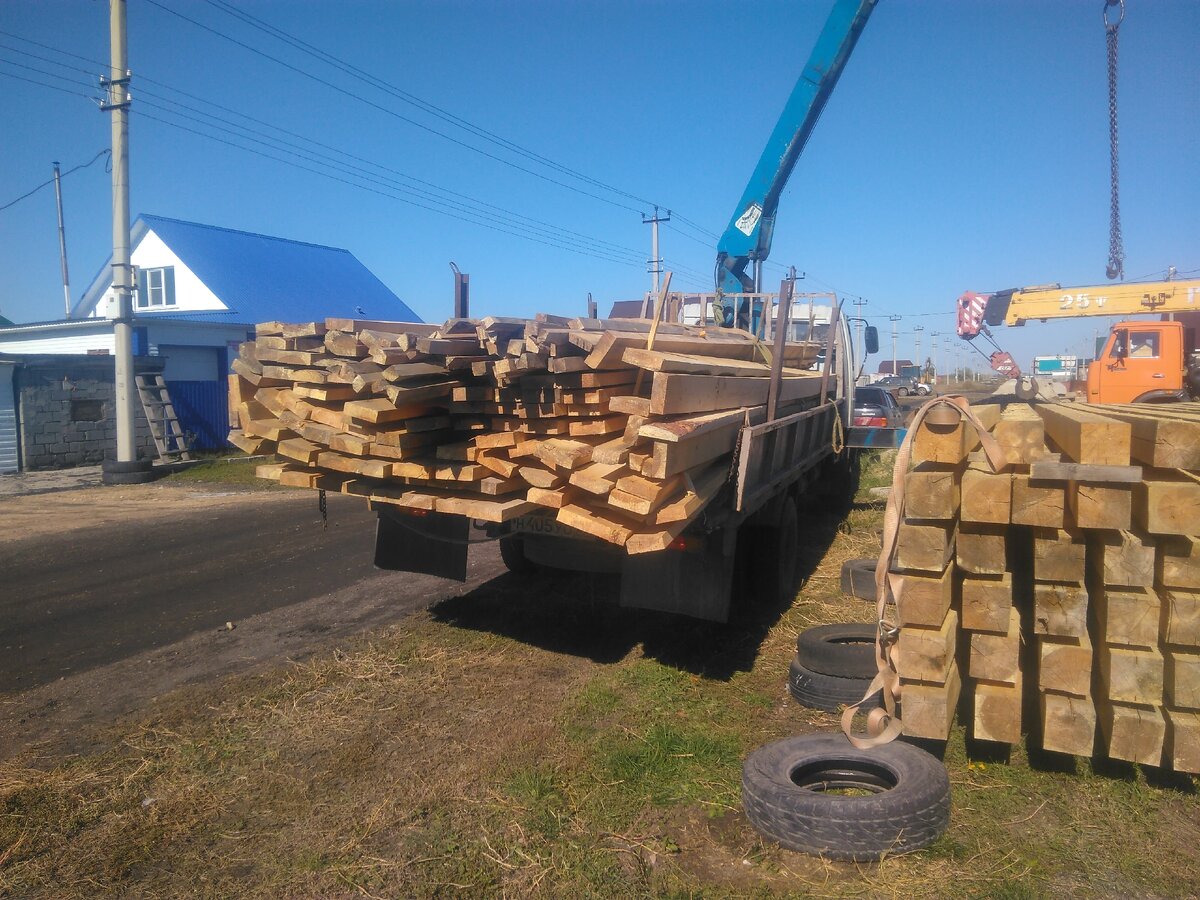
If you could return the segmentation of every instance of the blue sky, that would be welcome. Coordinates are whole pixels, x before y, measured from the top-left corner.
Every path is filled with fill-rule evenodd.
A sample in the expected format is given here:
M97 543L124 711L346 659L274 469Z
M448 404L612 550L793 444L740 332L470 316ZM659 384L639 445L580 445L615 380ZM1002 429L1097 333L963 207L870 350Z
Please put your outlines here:
M724 227L829 9L826 0L807 2L389 2L248 0L234 6L456 117L603 184L601 188L519 156L290 47L225 11L222 0L128 0L129 38L134 97L131 149L132 210L349 248L421 316L438 321L451 311L451 259L471 275L473 312L483 314L583 313L589 291L602 306L646 291L650 234L640 217L658 203L676 213L660 239L677 287L709 290L717 235ZM791 263L808 274L803 287L869 299L863 312L890 335L889 315L901 315L900 356L911 355L918 324L927 356L933 331L953 333L953 300L962 292L1050 282L1103 284L1108 241L1108 136L1104 37L1099 0L881 0L781 200L768 285ZM1129 278L1200 269L1200 4L1191 0L1130 0L1121 34L1121 196ZM54 158L70 169L109 144L109 122L90 100L18 80L24 77L89 95L108 53L107 3L102 0L2 0L0 34L1 109L6 123L0 206L49 178ZM46 189L0 213L0 314L19 322L58 318L62 309L53 190ZM82 293L111 250L110 184L101 162L63 181L73 293ZM184 118L206 105L181 90L225 108L208 107L238 133L217 136L276 156L245 129L320 141L342 164L370 169L374 192L345 184L359 180L322 162L295 160L343 181L284 165L150 118L209 133L213 129ZM1036 353L1084 352L1108 323L1092 319L999 331L998 337L1023 363ZM436 185L438 199L389 197L399 173ZM288 69L166 11L172 10L287 63ZM503 219L499 232L422 207ZM538 221L536 240L511 235L516 215ZM570 242L581 254L536 241ZM537 172L523 172L462 144Z

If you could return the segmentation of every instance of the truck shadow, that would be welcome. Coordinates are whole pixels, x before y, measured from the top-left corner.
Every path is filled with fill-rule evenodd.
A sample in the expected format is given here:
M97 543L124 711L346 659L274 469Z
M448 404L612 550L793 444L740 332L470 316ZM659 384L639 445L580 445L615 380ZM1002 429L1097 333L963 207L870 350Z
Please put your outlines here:
M736 576L732 619L724 625L674 615L619 607L618 577L541 570L530 575L503 574L462 595L444 600L429 609L434 620L456 627L491 633L554 652L574 655L602 663L615 663L640 647L645 656L696 675L723 681L752 668L767 635L792 604L751 596L744 572ZM811 576L838 534L838 527L851 505L833 503L807 517L801 527L798 551L800 584Z

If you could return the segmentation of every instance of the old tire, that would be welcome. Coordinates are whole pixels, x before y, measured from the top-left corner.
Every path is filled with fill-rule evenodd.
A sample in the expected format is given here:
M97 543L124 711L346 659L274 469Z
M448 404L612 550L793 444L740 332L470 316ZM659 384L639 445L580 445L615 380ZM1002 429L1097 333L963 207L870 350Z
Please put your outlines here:
M122 461L105 458L101 464L102 474L125 474L139 472L149 472L152 468L153 462L149 459L139 459L131 461Z
M900 397L907 397L909 393L907 389L908 388L900 387L897 392Z
M754 529L750 534L750 572L755 596L765 602L789 604L795 599L798 574L799 519L795 504L791 498L786 498L783 504L778 526Z
M159 473L149 470L145 471L115 472L103 472L101 478L104 485L129 485L149 483L157 479Z
M534 572L537 568L536 564L529 560L524 551L524 540L518 536L510 535L499 538L499 548L502 561L508 570L514 574L525 575Z
M804 707L834 712L843 706L851 705L861 701L873 678L852 678L818 673L804 665L797 656L792 659L789 669L788 688L793 698ZM863 707L871 708L882 704L882 695L877 691Z
M841 572L841 590L845 594L869 601L876 601L875 572L878 559L850 559L843 564Z
M875 660L876 626L869 624L843 623L827 625L806 629L797 637L797 660L805 667L816 673L847 678L872 679L879 670Z
M743 803L748 819L761 834L792 850L843 860L868 861L927 847L945 831L950 819L950 782L944 765L930 754L910 744L895 742L865 751L854 748L842 734L797 736L771 743L750 754L743 764Z

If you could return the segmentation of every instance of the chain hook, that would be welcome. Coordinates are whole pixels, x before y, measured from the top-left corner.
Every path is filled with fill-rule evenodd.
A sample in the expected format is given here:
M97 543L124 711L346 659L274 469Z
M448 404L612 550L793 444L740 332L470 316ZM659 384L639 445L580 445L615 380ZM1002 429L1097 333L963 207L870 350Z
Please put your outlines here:
M1125 16L1125 4L1124 0L1106 0L1103 12L1103 19L1107 32L1115 32L1122 23ZM1109 9L1112 7L1119 7L1119 15L1116 22L1109 22Z

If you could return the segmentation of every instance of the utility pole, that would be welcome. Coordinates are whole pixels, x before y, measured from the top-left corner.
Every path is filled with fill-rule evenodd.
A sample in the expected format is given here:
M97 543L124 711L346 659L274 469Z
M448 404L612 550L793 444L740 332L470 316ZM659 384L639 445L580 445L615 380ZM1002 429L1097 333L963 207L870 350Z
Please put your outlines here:
M894 376L898 374L897 369L897 340L898 332L896 323L903 318L899 315L890 315L889 318L892 324L892 370L891 374Z
M65 318L70 320L71 314L71 299L65 239L65 231L62 199L60 165L58 161L53 161L53 168L57 209L59 243L61 271L64 292Z
M857 297L853 302L857 309L854 323L856 344L860 349L860 354L859 359L865 360L865 345L863 341L863 337L864 319L862 313L862 307L868 303L868 299L861 297Z
M659 216L659 206L654 206L654 216L648 217L642 213L643 224L650 224L652 229L651 234L651 257L648 261L648 271L652 276L652 291L657 295L659 291L660 277L663 270L662 265L662 260L659 255L659 222L670 222L670 211L668 210L664 216Z
M111 311L115 340L115 390L117 437L117 460L123 463L136 461L132 316L132 270L130 258L128 122L130 101L128 87L130 79L127 56L126 0L110 0L110 76L101 82L108 88L108 99L100 108L111 113L112 135L112 209L113 241L112 274L116 307Z
M587 317L596 320L598 311L597 303L593 298L590 291L587 298Z
M939 343L937 339L943 333L936 331L931 331L932 344L933 348L934 382L935 386L940 373L939 362Z
M916 324L913 328L915 343L915 357L914 361L918 367L920 372L923 372L923 363L921 359L921 334L924 330L924 326ZM919 375L917 380L920 380Z

